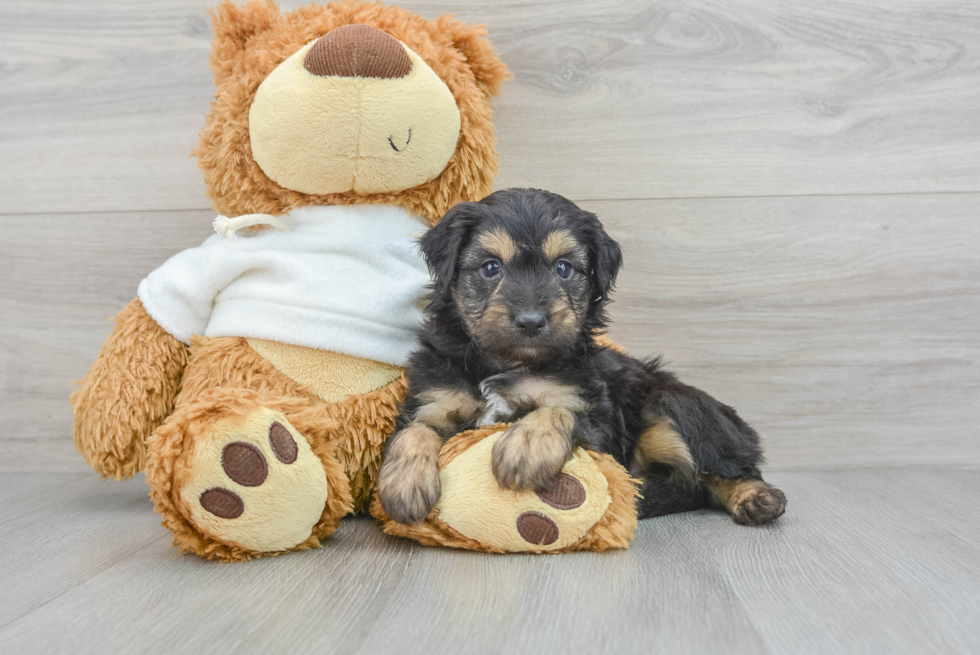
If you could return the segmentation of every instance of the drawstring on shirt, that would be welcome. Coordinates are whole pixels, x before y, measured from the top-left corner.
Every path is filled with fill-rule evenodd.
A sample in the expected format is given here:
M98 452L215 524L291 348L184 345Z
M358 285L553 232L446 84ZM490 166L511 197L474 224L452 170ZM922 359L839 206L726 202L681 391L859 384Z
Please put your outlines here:
M288 227L277 217L267 214L256 213L258 214L248 214L232 218L222 215L217 216L213 222L213 226L215 233L220 235L229 240L237 240L236 232L241 229L261 225L268 225L273 227L280 231L284 232L288 231Z

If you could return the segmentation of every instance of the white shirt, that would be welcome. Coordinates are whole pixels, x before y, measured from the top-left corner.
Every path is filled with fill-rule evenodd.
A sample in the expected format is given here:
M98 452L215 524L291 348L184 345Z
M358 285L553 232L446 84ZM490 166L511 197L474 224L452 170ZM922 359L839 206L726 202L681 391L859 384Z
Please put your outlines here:
M289 231L267 229L230 236L213 235L199 247L180 252L146 277L139 285L138 295L146 311L166 331L187 344L193 334L214 337L234 336L266 339L356 356L401 366L416 344L416 333L421 317L421 299L430 277L415 242L428 225L402 208L388 205L304 206L279 217Z

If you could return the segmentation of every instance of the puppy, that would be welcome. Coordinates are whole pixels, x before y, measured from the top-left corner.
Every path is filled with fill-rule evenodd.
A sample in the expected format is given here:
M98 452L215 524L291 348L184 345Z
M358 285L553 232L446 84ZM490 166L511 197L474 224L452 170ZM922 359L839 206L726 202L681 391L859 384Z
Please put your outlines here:
M398 419L396 433L388 442L377 490L385 511L393 520L407 524L423 521L440 496L439 453L444 441L458 432L498 421L512 423L491 451L493 472L501 487L517 490L550 489L576 446L610 454L642 482L637 514L642 518L706 507L725 508L738 524L761 525L780 517L787 501L781 491L763 481L759 469L762 457L758 434L730 408L662 369L660 359L638 360L597 344L595 338L607 325L606 309L621 262L621 250L595 217L561 196L541 190L513 189L496 192L479 202L458 204L419 241L434 280L417 351L410 357L407 369L410 390Z

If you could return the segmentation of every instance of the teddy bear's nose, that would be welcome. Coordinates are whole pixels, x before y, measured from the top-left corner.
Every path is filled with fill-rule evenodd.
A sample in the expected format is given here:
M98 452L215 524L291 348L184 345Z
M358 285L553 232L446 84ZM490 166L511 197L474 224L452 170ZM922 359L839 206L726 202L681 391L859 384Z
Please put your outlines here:
M388 79L405 77L411 70L412 63L400 42L383 31L366 25L354 24L335 28L318 39L305 57L304 68L315 76L363 77Z

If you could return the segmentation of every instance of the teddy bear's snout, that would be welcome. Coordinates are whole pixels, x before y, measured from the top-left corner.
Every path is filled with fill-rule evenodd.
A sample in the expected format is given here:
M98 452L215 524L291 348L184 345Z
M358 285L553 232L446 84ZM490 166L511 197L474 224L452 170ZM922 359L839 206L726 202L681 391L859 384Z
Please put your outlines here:
M336 28L320 37L306 55L303 68L314 75L325 77L330 76L390 79L404 77L412 70L412 63L404 48L398 40L378 29L363 24L352 24Z

